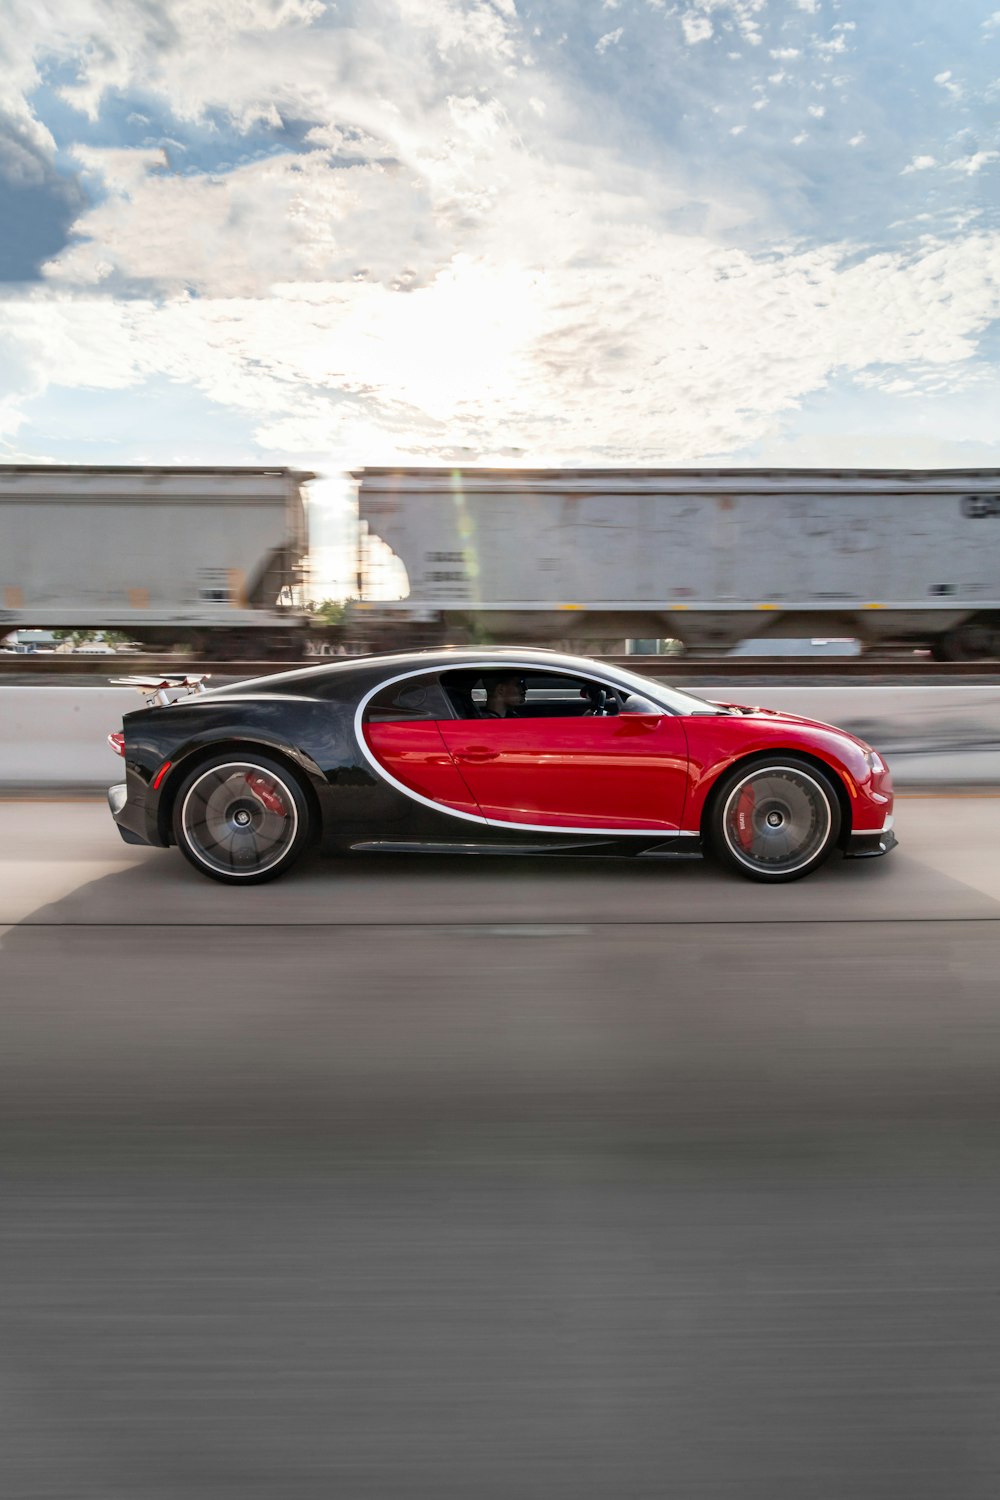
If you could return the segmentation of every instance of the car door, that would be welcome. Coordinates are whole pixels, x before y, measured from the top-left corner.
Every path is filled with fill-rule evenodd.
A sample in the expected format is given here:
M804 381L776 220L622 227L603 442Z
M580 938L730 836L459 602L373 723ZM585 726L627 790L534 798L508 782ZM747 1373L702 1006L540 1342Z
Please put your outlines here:
M682 719L665 711L608 716L475 718L440 720L438 727L462 777L487 820L509 826L607 832L674 832L682 827L688 772L687 744Z
M478 820L481 815L477 804L458 771L454 760L441 735L438 719L451 710L434 674L394 679L375 695L367 707L362 732L365 744L377 764L398 788L424 803Z

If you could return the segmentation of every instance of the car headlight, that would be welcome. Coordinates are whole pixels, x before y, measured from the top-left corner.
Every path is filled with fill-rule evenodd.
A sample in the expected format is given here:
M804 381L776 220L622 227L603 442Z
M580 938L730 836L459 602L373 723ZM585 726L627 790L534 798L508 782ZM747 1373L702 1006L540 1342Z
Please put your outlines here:
M873 750L869 749L864 752L864 758L870 771L875 774L881 774L885 772L886 768L885 764L878 753Z

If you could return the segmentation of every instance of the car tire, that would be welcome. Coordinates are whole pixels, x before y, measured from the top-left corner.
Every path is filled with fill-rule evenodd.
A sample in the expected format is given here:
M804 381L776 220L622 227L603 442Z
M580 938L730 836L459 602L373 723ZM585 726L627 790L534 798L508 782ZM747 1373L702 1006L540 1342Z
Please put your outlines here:
M797 880L817 869L830 855L839 837L841 824L840 800L829 776L814 765L791 756L781 756L736 767L718 787L709 812L708 842L710 851L720 863L748 879L773 883Z
M282 764L256 752L222 754L200 763L182 782L173 805L173 838L185 857L204 875L224 883L246 885L272 880L286 872L297 860L310 835L310 815L307 797L297 777Z

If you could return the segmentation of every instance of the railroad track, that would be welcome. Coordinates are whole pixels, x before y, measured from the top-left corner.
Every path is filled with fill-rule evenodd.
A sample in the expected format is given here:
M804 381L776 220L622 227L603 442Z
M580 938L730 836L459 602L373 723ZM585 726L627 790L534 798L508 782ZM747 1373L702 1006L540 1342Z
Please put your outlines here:
M611 655L592 659L680 682L758 681L910 682L922 684L960 680L1000 685L1000 661L969 663L937 663L926 658L895 656L790 658L786 657L739 657L699 658ZM98 656L0 654L0 681L43 684L83 680L101 686L111 678L136 673L205 673L216 679L248 678L314 666L329 665L352 658L307 658L300 661L208 661L166 654Z

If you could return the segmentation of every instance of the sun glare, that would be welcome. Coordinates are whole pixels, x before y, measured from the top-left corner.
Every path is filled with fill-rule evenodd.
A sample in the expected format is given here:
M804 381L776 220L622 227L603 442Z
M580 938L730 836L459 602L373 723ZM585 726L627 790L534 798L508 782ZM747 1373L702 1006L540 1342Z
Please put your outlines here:
M518 398L530 369L532 347L538 333L540 306L537 275L519 267L491 267L459 257L430 284L403 295L380 288L380 296L362 298L353 317L337 333L338 359L345 360L358 379L378 385L383 391L443 422L452 419L465 403Z

